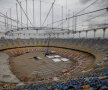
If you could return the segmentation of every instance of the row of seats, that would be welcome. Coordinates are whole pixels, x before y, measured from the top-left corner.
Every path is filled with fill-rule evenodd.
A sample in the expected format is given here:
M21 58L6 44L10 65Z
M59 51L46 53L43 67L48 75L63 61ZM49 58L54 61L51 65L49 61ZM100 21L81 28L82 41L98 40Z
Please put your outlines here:
M15 87L14 90L25 90L23 89L32 90L77 90L88 89L93 88L99 90L104 90L106 88L107 88L106 90L108 90L108 78L107 79L108 73L108 39L50 39L49 41L50 41L49 45L52 46L64 47L69 48L75 48L79 49L83 48L85 51L89 49L92 50L97 51L101 53L103 57L101 61L97 62L96 63L93 67L93 69L89 68L88 71L84 74L80 75L76 74L76 76L71 76L63 78L63 80L62 81L58 81L40 82L29 84L28 84L21 86ZM48 45L48 39L20 39L19 41L19 45L20 47L23 46L46 46ZM0 49L10 48L14 47L18 47L18 40L16 39L14 40L0 40ZM57 49L61 55L66 56L70 54L71 53L73 57L69 56L69 57L81 60L84 58L88 57L81 54L74 54L75 52L73 53L65 51L61 51ZM4 88L4 90L9 90L10 87L1 86L1 88ZM89 69L90 69L92 70L89 71ZM95 56L97 53L96 51L96 53ZM94 67L95 65L95 69ZM4 83L3 85L5 85ZM9 89L6 89L7 88Z
M27 85L20 86L16 88L13 89L16 90L25 90L23 89L32 90L80 90L87 89L89 90L90 88L94 89L92 88L99 90L103 90L101 89L97 89L100 88L107 88L106 90L108 89L107 87L108 85L108 78L101 79L95 72L93 74L93 72L90 74L88 74L82 77L77 77L79 78L73 79L71 78L65 81L54 81L47 83L49 82L45 83L34 83ZM108 70L108 68L104 69L101 71L105 70ZM98 71L99 72L103 73L100 71L102 70Z
M16 86L16 84L12 83L5 83L1 82L0 85L0 90L12 90L10 89L17 90L26 90L24 89L31 90L80 90L92 88L99 90L103 90L101 89L97 89L100 88L107 88L107 89L104 90L107 90L108 89L107 86L108 86L108 78L104 78L102 79L97 75L97 72L98 72L103 73L103 71L105 72L107 70L108 73L108 69L108 68L104 68L106 69L100 70L96 72L92 72L91 74L88 74L82 77L79 77L75 79L70 78L70 79L63 81L54 81L50 82L52 81L46 82L40 82L29 84L28 84L21 86ZM106 75L106 73L104 73L104 74ZM107 76L108 74L107 72Z

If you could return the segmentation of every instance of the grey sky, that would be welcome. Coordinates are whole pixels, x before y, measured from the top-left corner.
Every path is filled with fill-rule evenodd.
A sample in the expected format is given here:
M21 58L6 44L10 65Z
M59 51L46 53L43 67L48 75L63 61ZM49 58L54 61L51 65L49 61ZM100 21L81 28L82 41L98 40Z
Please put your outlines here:
M76 13L80 11L89 5L96 0L67 0L67 7L68 11L67 12L66 9L66 0L56 0L56 2L54 6L54 21L56 21L62 19L61 17L62 9L61 7L63 6L64 8L63 18L66 18L66 11L67 13L67 15L73 16L73 12ZM83 22L82 24L82 21L84 21L88 19L88 18L92 18L106 12L107 11L102 11L102 12L91 14L80 17L78 17L77 24L77 29L80 30L80 29L83 30L85 28L89 28L87 27L92 26L93 28L93 23L95 27L96 25L94 24L101 24L108 23L107 20L108 22L108 14L103 15L95 19L91 20L88 22ZM15 3L16 5L16 0L0 0L0 12L4 13L4 15L7 11L8 13L8 17L9 15L9 9L12 8L12 18L16 19L16 8ZM95 10L107 7L108 0L97 0L97 2L87 9L80 13L80 14L83 13L89 12ZM55 0L42 0L42 24L48 12L50 7L51 7L51 3ZM39 0L35 0L35 26L39 26L40 24L40 19L39 21L40 15L39 11L40 9L39 4ZM31 21L32 22L33 22L33 18L32 15L33 17L32 6L33 8L32 4L32 0L28 0L28 15ZM45 26L50 23L52 23L52 17L51 12L47 20L44 25ZM20 0L18 1L22 1L22 6L24 9L25 11L25 0ZM27 22L24 13L23 14L23 23L26 23ZM72 20L71 18L69 22L70 26L70 29L72 29ZM64 27L67 27L68 25L68 21L64 22ZM19 22L21 17L20 14L20 9L18 6L19 16ZM54 24L54 26L57 26L61 23L56 23L58 24ZM0 18L3 22L4 20L4 18ZM88 34L92 37L94 35L92 34ZM3 26L0 27L2 27L1 31L3 31ZM16 23L12 23L15 25L16 25ZM68 12L69 12L71 13L68 14ZM101 36L100 34L97 35ZM61 27L60 25L59 27ZM29 24L30 26L30 23ZM70 36L71 38L71 35Z

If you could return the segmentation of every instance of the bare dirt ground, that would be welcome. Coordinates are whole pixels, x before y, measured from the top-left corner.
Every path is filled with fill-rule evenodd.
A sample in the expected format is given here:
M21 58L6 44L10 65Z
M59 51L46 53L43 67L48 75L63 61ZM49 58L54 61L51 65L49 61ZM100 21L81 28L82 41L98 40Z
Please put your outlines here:
M67 69L71 67L73 64L73 62L71 62L73 61L63 62L64 61L56 63L51 59L48 58L44 56L44 52L32 52L30 53L26 53L22 55L15 57L10 57L9 62L10 60L10 65L11 69L16 76L22 81L26 81L24 82L31 81L35 81L39 79L50 78L61 74L61 72L63 69ZM37 60L33 59L34 56L37 56L41 58L42 59Z

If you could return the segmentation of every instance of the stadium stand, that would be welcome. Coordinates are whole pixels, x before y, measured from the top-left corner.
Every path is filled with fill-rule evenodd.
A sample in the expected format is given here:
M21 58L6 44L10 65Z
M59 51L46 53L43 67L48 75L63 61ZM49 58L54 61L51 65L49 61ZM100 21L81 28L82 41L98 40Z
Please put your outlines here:
M67 58L72 59L79 62L82 62L80 66L79 67L75 69L74 67L70 68L68 72L62 75L60 79L56 81L50 80L51 79L46 79L42 81L30 82L22 82L25 84L21 85L17 85L19 84L17 83L0 82L0 90L108 90L108 39L50 39L50 43L49 50L52 51L56 51L58 55L60 55L64 57L69 57ZM23 54L28 52L41 51L46 51L47 41L48 40L42 39L37 40L25 39L27 40L20 39L20 46L18 49L18 44L17 39L13 40L9 40L11 39L7 40L0 40L0 48L1 52L5 52L6 53L10 56L14 56L20 54L18 53ZM85 68L85 63L89 57L91 54L92 55L94 59L92 60L94 60L93 64ZM79 72L75 73L74 73L74 70ZM86 55L82 54L84 53L88 53ZM80 64L78 63L75 65L77 66ZM19 48L19 53L18 51ZM82 71L83 73L80 72ZM88 55L89 53L90 55Z

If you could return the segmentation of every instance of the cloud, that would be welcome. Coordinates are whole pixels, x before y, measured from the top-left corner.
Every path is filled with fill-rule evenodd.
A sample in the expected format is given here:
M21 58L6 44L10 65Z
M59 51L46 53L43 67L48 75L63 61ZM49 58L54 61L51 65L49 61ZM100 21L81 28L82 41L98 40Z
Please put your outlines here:
M0 5L8 3L10 3L10 0L0 0ZM11 0L11 1L12 1L13 0Z
M70 16L73 16L73 12L76 13L82 10L93 2L96 1L96 0L67 0L68 6L67 6L70 11ZM105 13L103 12L99 12L101 13L96 13L83 16L79 17L78 16L78 20L77 23L81 22L80 25L80 26L84 24L85 25L86 23L86 26L92 26L90 25L101 24L99 23L103 24L105 17L105 16L97 18L87 22L82 22L80 21L86 20L90 18L94 17L102 13ZM7 10L8 12L8 16L9 14L9 10L11 6L12 9L12 18L16 19L16 5L15 7L16 0L0 0L0 12L4 13L5 14ZM62 19L61 15L62 13L61 9L62 10L61 6L65 7L63 9L63 18L67 18L66 17L66 0L56 0L56 2L54 6L54 21L58 21L58 20ZM98 1L97 2L82 12L80 13L84 13L99 9L103 8L108 6L108 4L107 6L108 0L97 0ZM45 19L48 12L51 6L51 3L55 0L42 0L42 24ZM39 0L35 0L35 26L40 26L40 7ZM32 0L28 0L28 15L32 23L33 19L32 14L33 13L32 6L33 8L32 3L33 5ZM51 12L47 20L44 25L46 26L48 24L52 23L52 12ZM24 10L26 10L25 7L25 0L20 0L18 1L22 1L22 8L23 6ZM26 23L27 22L24 13L23 14L23 23ZM67 27L68 22L67 20L64 24L64 28ZM20 19L20 9L18 6L19 12L19 21ZM70 26L72 26L72 18L70 21ZM53 25L56 26L57 26L61 23L57 23L55 24ZM17 24L13 22L14 26L15 25ZM79 28L80 30L82 29L80 28ZM4 17L3 20L4 22ZM10 21L9 22L10 24Z
M85 4L90 2L90 0L78 0L83 4Z
M108 7L108 0L99 0L99 3L97 5L100 7Z

